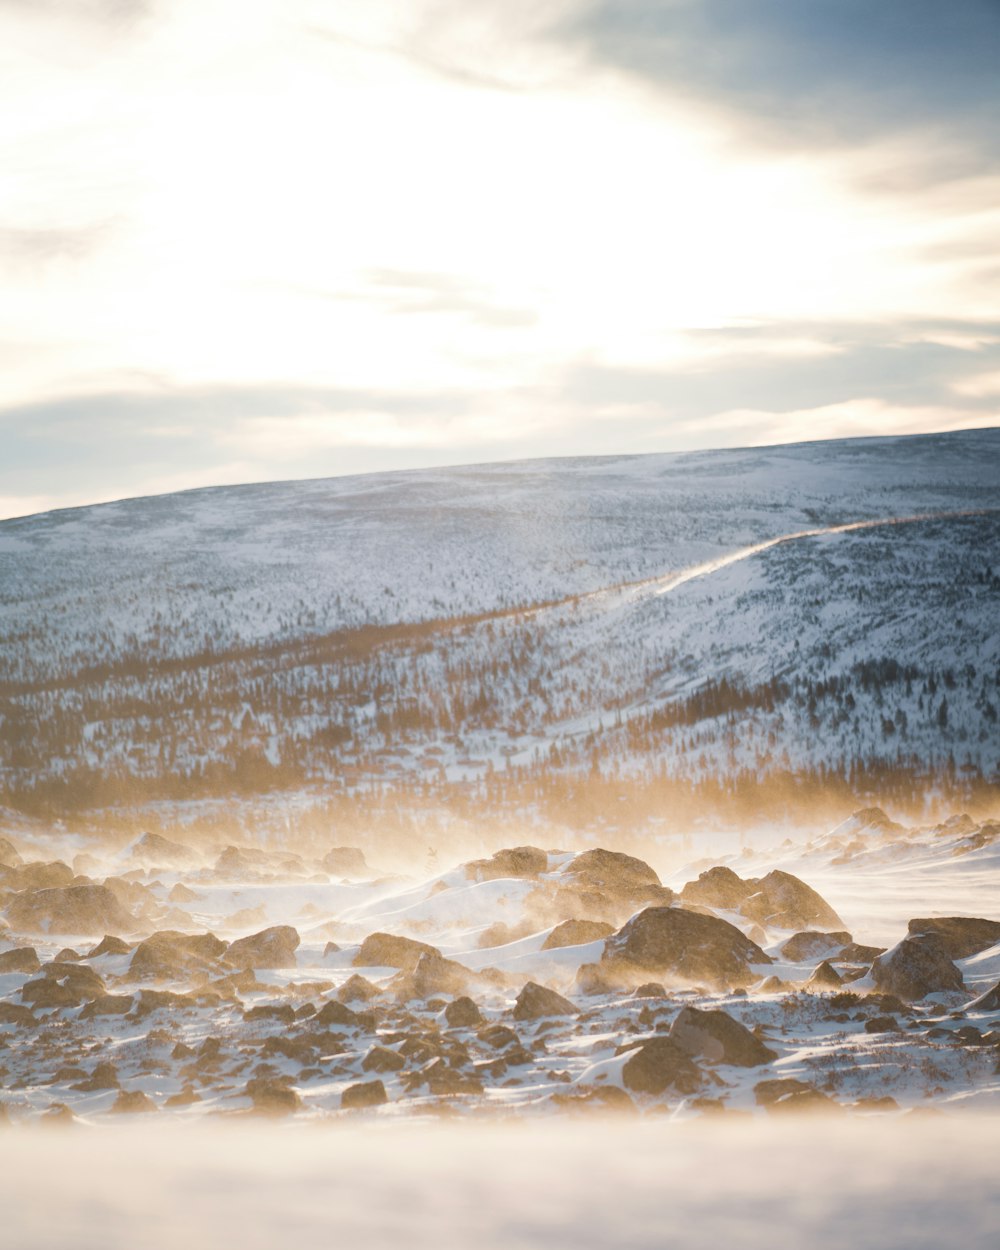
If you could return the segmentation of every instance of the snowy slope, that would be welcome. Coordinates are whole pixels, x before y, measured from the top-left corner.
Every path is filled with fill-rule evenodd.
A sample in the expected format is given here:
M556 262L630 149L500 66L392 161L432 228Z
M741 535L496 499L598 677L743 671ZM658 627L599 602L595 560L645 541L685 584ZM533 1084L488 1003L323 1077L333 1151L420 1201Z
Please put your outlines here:
M682 780L687 783L831 770L857 790L859 772L981 788L999 767L1000 430L899 439L873 439L694 454L556 460L196 491L38 516L0 524L0 772L8 806L75 807L320 789L351 794L371 787L506 786L498 802L520 810L539 776Z

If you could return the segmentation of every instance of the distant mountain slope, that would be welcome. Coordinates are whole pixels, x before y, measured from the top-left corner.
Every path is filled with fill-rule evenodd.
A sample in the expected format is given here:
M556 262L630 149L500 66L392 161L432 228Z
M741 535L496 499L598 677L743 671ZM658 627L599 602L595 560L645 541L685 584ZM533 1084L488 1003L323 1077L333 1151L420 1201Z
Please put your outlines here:
M1000 430L909 438L853 440L726 452L546 461L205 490L43 515L0 524L0 803L58 811L100 804L303 790L351 797L385 787L428 801L486 802L513 813L609 787L676 798L676 787L712 800L787 780L914 797L916 787L988 788L1000 765ZM754 545L857 521L901 523L803 536L754 552Z

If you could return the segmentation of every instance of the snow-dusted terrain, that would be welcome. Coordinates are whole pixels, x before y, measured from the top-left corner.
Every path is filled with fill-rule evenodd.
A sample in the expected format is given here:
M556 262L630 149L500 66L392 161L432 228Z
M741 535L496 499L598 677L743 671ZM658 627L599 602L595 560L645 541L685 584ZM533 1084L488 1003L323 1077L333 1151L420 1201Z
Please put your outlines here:
M270 836L345 822L404 826L414 811L467 823L485 809L509 829L526 820L604 834L666 822L680 829L711 812L732 825L748 814L798 816L820 800L831 816L863 799L892 803L914 815L960 804L984 811L996 792L1000 697L1000 430L849 441L752 450L545 461L206 490L48 514L0 524L0 804L47 817L95 812L98 825L127 809L167 831L179 818L217 828L227 818Z

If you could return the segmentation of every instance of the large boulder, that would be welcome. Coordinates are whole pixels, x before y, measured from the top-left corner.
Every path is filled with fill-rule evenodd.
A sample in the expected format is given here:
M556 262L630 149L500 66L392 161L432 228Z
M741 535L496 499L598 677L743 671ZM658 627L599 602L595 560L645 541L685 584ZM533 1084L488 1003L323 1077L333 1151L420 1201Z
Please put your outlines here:
M652 867L638 858L600 848L596 848L577 855L564 869L564 873L581 885L618 896L633 897L645 897L651 887L655 890L663 889L658 875Z
M0 953L0 974L10 973L12 972L30 974L38 971L41 966L36 950L32 947L20 947Z
M725 866L716 866L700 873L696 881L689 882L681 889L681 897L686 902L724 910L738 910L743 900L755 891L756 882L743 880L731 869Z
M368 877L370 873L363 851L355 847L342 847L334 847L326 854L321 862L323 869L332 876L343 878L349 878Z
M47 862L35 861L7 870L4 874L4 883L7 888L15 891L38 890L69 886L75 880L75 874L69 866L61 861Z
M842 921L830 905L814 890L794 875L780 870L774 870L756 882L756 891L743 900L740 909L743 915L752 920L777 928L803 929L812 927L828 929L842 928Z
M513 1015L516 1020L533 1020L548 1016L576 1015L579 1011L574 1004L555 991L533 982L527 982L516 998Z
M962 974L949 957L942 939L935 933L912 934L876 959L871 966L871 974L877 989L906 1000L919 1000L931 993L965 989Z
M409 971L414 969L421 955L426 953L441 956L440 950L424 942L398 935L377 932L368 936L362 943L358 953L353 960L354 967L393 967Z
M684 1007L671 1024L669 1038L689 1055L703 1058L711 1062L730 1064L745 1067L754 1067L769 1063L777 1058L777 1054L765 1045L746 1028L722 1010L703 1010L692 1007Z
M299 934L293 926L277 925L232 942L225 953L225 961L232 966L243 969L274 969L292 967L296 965L295 953L300 943Z
M133 932L138 924L107 886L90 884L36 890L18 895L8 905L6 916L15 929L34 932L84 934L117 934Z
M615 934L607 939L602 964L610 964L612 974L635 973L635 984L649 980L648 973L681 981L706 982L723 987L749 985L759 977L750 965L771 963L770 959L758 945L725 920L680 908L652 907L644 910L632 918Z
M482 882L496 879L536 877L547 870L548 857L545 851L530 845L499 850L491 858L469 862L465 867L466 874L469 879Z
M155 933L136 947L129 965L129 973L132 980L185 980L202 975L219 975L226 971L220 960L227 949L227 944L212 934L191 935L168 930Z
M473 974L463 965L433 952L422 952L413 970L400 972L386 987L401 1001L413 999L425 999L439 995L460 996L466 993L475 979Z
M610 936L614 931L614 927L606 922L597 920L571 919L558 924L546 938L541 948L543 950L558 949L571 946L589 943Z
M689 1055L669 1037L655 1037L641 1045L623 1065L622 1077L625 1087L633 1092L659 1095L670 1089L683 1094L695 1093L701 1086L702 1079L700 1071Z
M937 935L948 957L953 960L964 959L1000 943L1000 921L966 917L912 918L907 925L910 935L932 933Z

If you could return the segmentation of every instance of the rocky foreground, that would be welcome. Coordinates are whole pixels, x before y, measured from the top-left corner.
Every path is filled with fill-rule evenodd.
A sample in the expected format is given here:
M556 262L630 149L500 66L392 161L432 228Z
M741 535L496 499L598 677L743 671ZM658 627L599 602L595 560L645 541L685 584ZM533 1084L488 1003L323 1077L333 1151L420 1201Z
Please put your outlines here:
M641 859L599 848L575 854L515 846L418 883L373 874L358 848L333 848L322 860L234 845L212 856L156 835L147 835L109 862L84 852L70 863L30 859L30 848L0 841L0 1077L4 1118L72 1120L133 1113L302 1115L590 1111L784 1114L803 1110L897 1112L917 1107L994 1105L1000 1093L1000 918L917 915L887 950L847 930L833 906L796 874L776 868L756 877L714 864L673 890Z

